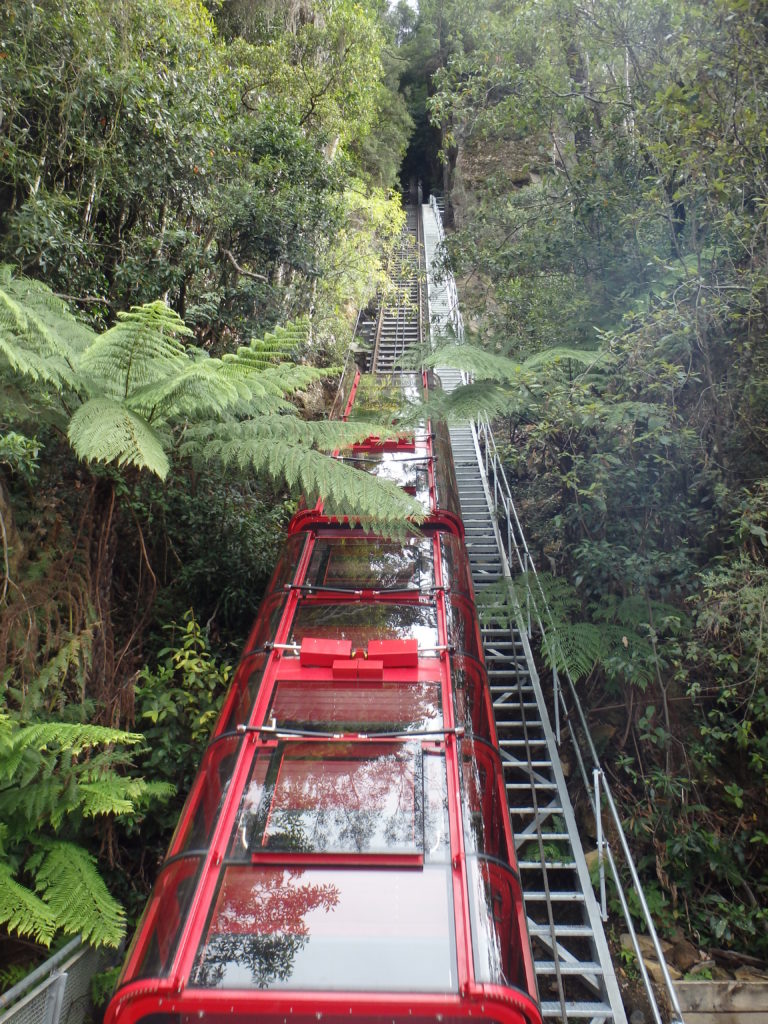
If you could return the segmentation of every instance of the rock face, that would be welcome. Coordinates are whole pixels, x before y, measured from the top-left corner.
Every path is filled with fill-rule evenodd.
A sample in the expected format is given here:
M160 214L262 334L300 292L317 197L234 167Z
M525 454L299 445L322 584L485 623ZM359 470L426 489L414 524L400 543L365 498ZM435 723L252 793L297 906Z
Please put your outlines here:
M676 984L675 988L681 1007L685 1024L768 1024L768 981L750 982L732 980L728 981L683 981Z

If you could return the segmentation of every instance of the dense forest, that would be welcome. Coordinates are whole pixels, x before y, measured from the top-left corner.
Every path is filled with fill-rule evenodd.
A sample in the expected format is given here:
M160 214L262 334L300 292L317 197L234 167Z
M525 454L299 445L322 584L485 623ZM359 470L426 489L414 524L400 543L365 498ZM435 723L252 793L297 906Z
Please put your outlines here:
M19 0L0 9L0 673L0 982L10 985L41 951L72 933L114 947L142 907L299 492L348 503L394 530L413 509L393 491L362 490L361 476L322 455L358 432L322 418L361 311L391 286L387 271L403 222L400 187L444 193L450 230L446 258L459 283L468 343L457 356L479 383L442 406L474 407L492 417L563 643L559 653L580 687L621 805L660 929L709 949L741 950L768 960L768 690L766 683L768 408L768 18L758 0L430 1L389 7L383 0L62 0Z

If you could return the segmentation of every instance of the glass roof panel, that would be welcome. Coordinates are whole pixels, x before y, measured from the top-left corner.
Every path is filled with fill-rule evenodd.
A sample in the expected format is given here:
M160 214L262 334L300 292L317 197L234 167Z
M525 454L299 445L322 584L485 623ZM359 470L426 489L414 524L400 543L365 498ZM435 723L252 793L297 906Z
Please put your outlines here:
M418 639L420 649L434 649L438 643L437 616L434 604L423 602L416 604L395 603L391 601L334 603L313 599L300 602L291 630L290 643L299 645L303 637L326 638L351 640L353 649L365 649L370 640L400 639Z
M348 589L427 589L434 584L433 558L433 542L427 538L413 538L404 543L390 543L369 538L335 538L316 540L305 582L312 585Z
M272 850L300 853L376 853L419 854L424 847L422 758L420 743L380 742L318 742L287 741L258 757L233 833L230 856L240 857Z
M448 865L427 866L422 870L238 865L225 867L215 903L189 982L196 987L235 989L293 989L302 990L455 992L457 988L456 950Z
M274 718L278 727L293 729L311 729L323 732L424 731L442 726L440 682L412 682L400 683L360 680L351 682L335 681L279 680L268 718Z
M427 456L423 453L402 451L386 451L373 448L344 457L347 464L367 472L380 479L392 481L417 499L426 510L429 506L429 484Z

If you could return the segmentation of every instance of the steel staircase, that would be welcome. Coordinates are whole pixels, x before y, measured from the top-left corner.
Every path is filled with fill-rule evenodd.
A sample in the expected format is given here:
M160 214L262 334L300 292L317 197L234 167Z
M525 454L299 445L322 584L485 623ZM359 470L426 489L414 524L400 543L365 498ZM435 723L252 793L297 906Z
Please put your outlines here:
M401 367L402 358L408 348L420 345L422 334L422 291L419 273L420 253L414 246L418 246L419 222L416 209L409 208L407 212L407 223L390 268L390 273L396 288L395 296L382 305L375 328L372 365L377 373L387 373Z
M515 607L504 579L509 577L476 431L470 426L450 430L467 546L478 602L484 608L482 634L504 770L509 810L513 827L543 1015L548 1020L626 1023L626 1017L566 785L547 704L537 675L526 633L519 628L522 609ZM424 244L428 274L428 306L433 347L452 334L457 295L450 280L436 281L429 271L438 255L439 227L432 209L424 206ZM445 391L454 389L462 380L457 370L437 370Z

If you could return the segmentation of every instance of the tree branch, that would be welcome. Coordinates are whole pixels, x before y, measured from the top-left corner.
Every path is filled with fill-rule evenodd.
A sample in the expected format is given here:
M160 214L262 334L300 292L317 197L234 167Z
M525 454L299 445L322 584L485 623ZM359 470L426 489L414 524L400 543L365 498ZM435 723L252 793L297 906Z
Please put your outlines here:
M237 271L241 274L248 277L268 283L269 279L265 276L248 270L244 268L239 264L231 251L227 249L221 249L220 251L225 255Z

